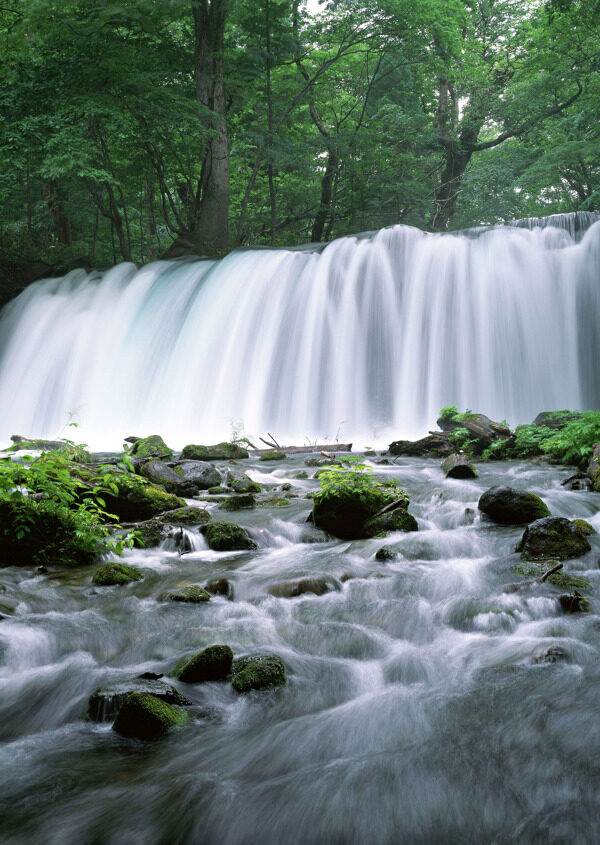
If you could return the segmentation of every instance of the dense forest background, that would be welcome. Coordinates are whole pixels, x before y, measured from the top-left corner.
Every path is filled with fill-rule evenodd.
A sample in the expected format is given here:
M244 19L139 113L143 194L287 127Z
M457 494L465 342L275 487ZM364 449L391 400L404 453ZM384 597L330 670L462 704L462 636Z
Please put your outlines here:
M122 260L145 262L167 254L218 255L239 245L289 245L321 241L402 222L438 232L557 212L600 209L600 0L330 0L218 0L6 0L0 11L0 265L15 274L26 266L38 272L69 266L107 266Z

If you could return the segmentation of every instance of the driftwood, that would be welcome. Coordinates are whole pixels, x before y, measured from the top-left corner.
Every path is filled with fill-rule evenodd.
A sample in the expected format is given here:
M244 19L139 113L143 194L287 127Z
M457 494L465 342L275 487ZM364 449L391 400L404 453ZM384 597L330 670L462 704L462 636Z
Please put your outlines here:
M477 477L477 472L467 458L465 454L461 453L454 453L445 458L441 465L442 470L448 478L464 479Z
M543 583L552 575L559 571L563 568L563 563L558 563L538 578L522 583L510 585L505 592L513 592L530 587L538 583Z
M325 444L306 446L285 446L277 447L278 450L289 454L300 454L321 453L328 452L327 457L332 457L329 453L342 452L350 452L352 448L352 443L347 444ZM268 449L262 449L252 450L251 454L257 456L274 450L276 446L272 446Z

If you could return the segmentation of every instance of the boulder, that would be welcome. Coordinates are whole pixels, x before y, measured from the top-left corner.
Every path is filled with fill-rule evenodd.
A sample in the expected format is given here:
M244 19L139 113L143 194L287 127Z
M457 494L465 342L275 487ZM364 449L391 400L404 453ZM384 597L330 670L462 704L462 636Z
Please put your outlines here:
M151 483L137 476L123 473L114 477L117 491L111 490L102 494L106 504L106 510L126 522L137 522L147 520L164 512L185 507L187 503L182 499L165 491L163 487Z
M398 553L390 546L381 546L377 551L375 555L375 559L381 562L387 562L392 560L398 557Z
M324 578L307 578L298 580L280 583L269 588L268 593L273 596L283 598L293 598L308 593L321 596L333 589L333 585Z
M187 587L165 593L164 600L173 602L190 603L194 603L192 604L207 602L210 600L211 596L205 589L198 585L192 585Z
M474 467L463 453L453 453L442 461L441 467L447 478L462 479L478 478L478 473Z
M285 666L280 657L270 654L258 654L245 656L236 660L233 664L232 670L233 674L232 685L237 692L244 693L253 690L262 690L286 684Z
M257 545L251 538L245 529L232 522L221 521L211 523L201 529L211 549L217 551L252 550L256 549Z
M179 476L181 482L189 486L193 492L197 492L201 490L207 490L221 484L221 476L217 469L209 462L197 460L185 460L176 462L173 469L176 475Z
M550 515L549 509L540 497L533 493L517 490L508 486L503 485L490 488L480 497L478 505L479 509L490 517L494 522L505 525L530 523Z
M407 532L418 531L418 525L417 521L404 507L399 507L385 512L367 521L364 526L365 536L370 537L380 536L390 532L402 531Z
M156 739L165 734L172 728L186 724L189 720L188 714L174 706L165 702L151 694L134 692L129 695L120 710L113 724L113 729L122 736L129 738L148 739Z
M182 460L196 460L200 461L219 460L235 460L248 458L249 454L247 450L235 443L224 442L211 446L207 446L191 444L185 446L181 454Z
M446 437L441 433L439 434L431 434L426 437L416 441L409 441L403 440L395 441L389 444L389 453L398 456L427 457L443 457L449 454L451 450Z
M207 492L211 495L218 495L229 494L229 489L225 487L221 486L217 486L209 488Z
M161 436L157 435L153 435L143 438L139 438L134 441L128 454L132 458L140 459L147 458L157 458L169 461L173 460L173 450L167 446Z
M179 662L173 671L172 676L185 683L196 683L225 680L231 672L233 659L233 653L230 647L225 645L213 645L194 655L183 659Z
M313 522L317 527L343 539L364 539L380 532L376 525L366 526L367 522L377 516L386 508L392 509L393 504L405 512L409 503L408 495L399 488L376 483L365 486L340 485L336 491L328 491L326 495L322 490L315 494L313 502Z
M225 578L218 578L211 580L204 585L204 589L211 594L225 597L229 600L233 600L234 593L233 586L229 580Z
M170 527L156 518L139 523L133 524L130 526L126 526L127 530L135 531L134 546L138 548L156 548L166 539L170 531ZM124 534L125 532L118 532Z
M254 495L251 493L244 493L246 494L233 495L228 497L220 504L220 508L229 511L235 511L243 509L250 509L254 508L256 503Z
M527 527L517 548L523 559L545 559L554 558L560 560L581 556L589 551L591 547L586 537L579 531L574 523L565 518L548 516L533 522Z
M587 536L598 533L596 531L590 523L583 519L576 519L572 522L577 528L584 536Z
M212 517L208 510L203 507L197 507L189 506L169 511L157 517L157 521L163 524L184 527L192 527L206 524L211 521Z
M568 614L589 611L589 601L576 590L574 590L572 594L561 595L558 599L560 605L563 611Z
M458 419L454 418L439 418L436 423L446 432L450 432L459 428L465 428L477 443L476 453L480 453L495 441L509 438L511 434L510 428L504 424L495 422L483 414L475 413L457 414Z
M165 463L159 460L148 460L140 466L139 473L153 483L162 485L168 492L182 496L191 496L197 491L197 487L183 478L172 468Z
M108 586L123 585L132 582L142 580L143 576L139 569L119 562L110 562L100 566L93 575L92 579L92 583L97 586Z
M114 719L130 694L134 692L153 695L167 703L182 706L187 706L193 703L171 685L158 680L150 680L136 679L129 682L120 683L96 690L89 699L88 708L88 717L94 721L108 721Z
M236 493L261 493L261 485L253 481L244 473L234 473L229 471L227 475L227 483L232 490Z
M277 461L284 460L286 456L284 452L277 450L269 450L261 454L259 460L262 462L273 461Z

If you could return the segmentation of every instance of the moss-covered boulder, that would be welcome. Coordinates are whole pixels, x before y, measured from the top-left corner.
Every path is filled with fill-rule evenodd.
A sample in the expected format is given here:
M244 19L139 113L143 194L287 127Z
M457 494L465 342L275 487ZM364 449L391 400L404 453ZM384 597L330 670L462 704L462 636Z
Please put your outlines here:
M225 680L231 672L233 659L233 653L230 647L225 645L213 645L194 655L183 659L179 662L173 671L172 676L185 683L196 683Z
M189 721L189 717L187 713L151 694L137 692L133 692L127 698L120 710L113 724L113 729L123 737L143 739L157 739L176 727L185 725Z
M160 523L165 524L186 527L191 527L204 525L211 521L212 517L208 510L203 507L195 507L191 506L176 509L160 515L157 519Z
M170 531L169 526L161 522L156 518L142 522L134 524L130 528L128 525L128 531L134 531L134 546L137 548L156 548L166 539ZM123 535L126 532L118 532Z
M221 486L216 486L208 489L208 494L213 495L221 496L225 494L229 494L231 492L228 488Z
M164 598L166 601L197 604L210 601L211 596L205 589L198 585L192 585L187 587L171 591L165 594Z
M227 483L232 490L236 493L261 493L261 485L253 481L244 473L236 473L229 471L227 475Z
M192 483L188 482L171 467L165 463L156 459L152 459L147 461L140 466L139 471L140 474L154 484L162 485L169 492L181 496L193 496L197 490L196 486Z
M287 598L292 598L307 594L313 594L317 596L321 596L336 588L331 582L324 578L305 578L299 580L280 583L273 586L268 589L268 593L274 597Z
M211 580L204 585L204 589L212 595L223 596L229 600L233 600L234 594L233 586L229 580L225 578L217 578Z
M207 461L193 460L183 460L177 462L174 466L173 470L179 477L182 483L191 488L196 492L202 491L221 484L221 475L214 465Z
M261 453L259 460L264 462L271 461L277 461L284 460L286 456L284 452L276 450L265 451L262 455Z
M568 614L589 612L590 607L589 600L584 597L575 589L573 593L559 596L558 600L562 610Z
M161 436L157 435L152 435L147 437L136 440L131 447L129 451L130 457L139 458L157 458L169 461L173 460L173 450L167 446Z
M523 559L550 559L554 558L560 560L582 556L592 549L587 539L570 520L560 517L546 517L532 522L526 529L517 548Z
M317 491L313 500L313 522L317 527L343 539L361 539L374 536L381 531L372 523L367 527L368 522L378 515L383 509L396 503L396 508L406 512L409 501L408 495L401 488L380 483L375 478L357 479L356 484L351 477L345 482L345 475L337 486Z
M221 521L215 522L203 527L202 531L206 539L210 549L217 551L252 550L257 548L256 544L251 538L245 529L232 522Z
M166 511L170 511L187 506L184 500L168 492L162 487L151 483L137 476L130 474L123 473L116 476L115 481L117 491L112 490L103 494L108 512L114 514L124 522L137 522L149 519Z
M418 531L418 523L414 516L408 512L405 508L400 507L386 512L366 522L364 528L366 536L373 537L385 535L386 533L398 531L409 532Z
M553 573L546 578L547 582L559 587L567 589L576 589L586 591L591 590L591 583L586 579L561 570ZM530 579L539 579L558 562L554 560L534 561L521 561L511 568L517 574Z
M247 450L236 443L223 442L215 445L209 446L190 444L185 446L181 454L181 458L185 460L196 460L200 461L219 460L236 460L248 458L249 454Z
M1 499L0 504L0 566L56 565L68 567L92 564L97 558L100 550L101 534L92 527L82 533L75 514L66 507L50 501L37 502L27 499Z
M251 493L246 493L227 497L220 505L221 510L234 511L245 509L251 509L255 507L256 501L254 495Z
M134 680L113 685L96 690L89 699L88 706L88 717L94 721L108 721L114 719L129 696L134 692L153 695L167 703L182 706L190 706L192 702L175 688L167 683L157 680L134 679Z
M92 579L92 583L97 586L109 586L122 585L133 582L142 580L143 576L139 569L120 562L110 562L100 566L93 575Z
M233 674L232 685L237 692L244 693L254 690L263 690L286 684L285 666L280 657L270 654L259 654L257 655L250 655L237 659L234 663L232 669Z
M513 524L525 524L549 516L550 512L547 506L540 497L533 493L517 490L509 486L502 485L493 487L488 490L479 498L478 508L498 524L508 525Z
M589 536L597 533L596 531L590 523L583 519L574 519L573 523L581 533L585 536Z

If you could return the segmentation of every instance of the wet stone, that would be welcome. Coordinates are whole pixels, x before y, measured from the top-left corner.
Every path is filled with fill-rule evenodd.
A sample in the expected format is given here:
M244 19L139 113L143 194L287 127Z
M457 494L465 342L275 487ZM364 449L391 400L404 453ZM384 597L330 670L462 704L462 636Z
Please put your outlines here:
M115 717L131 693L141 693L153 695L167 703L182 706L192 705L191 701L174 687L157 679L158 675L156 679L136 679L132 681L117 684L96 690L89 699L88 706L88 716L93 721L110 721Z

